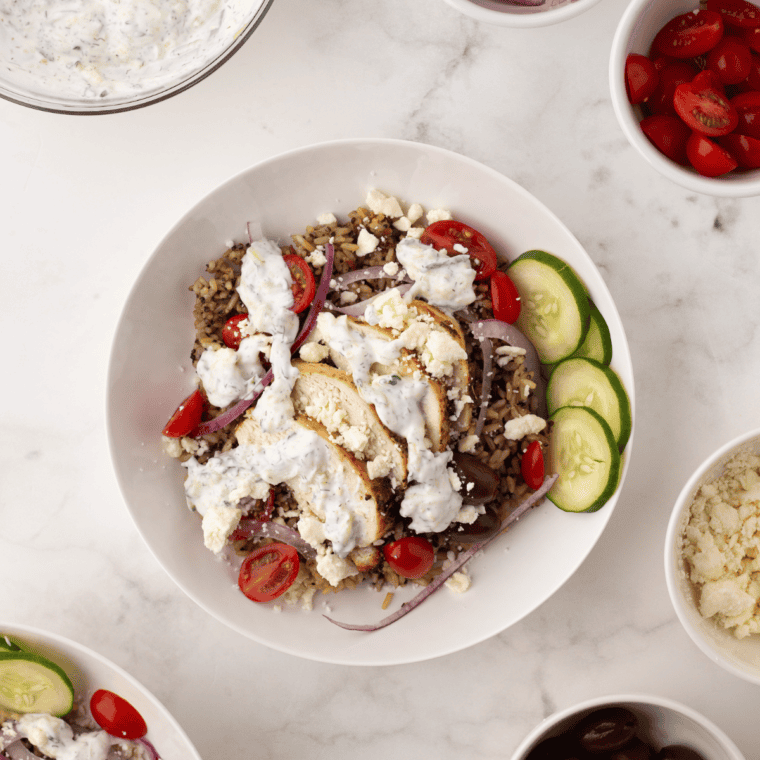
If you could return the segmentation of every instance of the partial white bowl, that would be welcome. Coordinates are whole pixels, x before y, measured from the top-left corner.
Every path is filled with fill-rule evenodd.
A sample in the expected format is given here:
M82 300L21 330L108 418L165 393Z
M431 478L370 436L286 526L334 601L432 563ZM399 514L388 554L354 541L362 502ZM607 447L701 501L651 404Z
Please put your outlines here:
M547 0L541 5L536 6L520 5L498 0L445 0L449 5L464 14L478 21L495 25L523 28L528 28L552 25L576 17L598 3L600 0Z
M760 454L760 429L754 429L727 443L706 459L695 471L683 488L676 502L669 521L665 543L665 572L668 591L677 615L689 636L704 654L727 671L755 684L760 684L760 635L751 635L739 640L729 632L715 624L712 620L703 618L699 612L693 587L689 581L679 549L682 534L694 496L706 481L720 475L727 462L742 450Z
M63 637L34 627L0 621L0 633L20 641L31 650L51 660L64 670L71 680L75 690L75 698L87 701L97 688L109 690L129 701L143 717L148 728L147 739L153 744L163 760L201 760L200 756L179 724L151 692L121 668L101 655L85 646Z
M184 28L194 30L194 34L206 33L211 41L204 46L185 40L174 46L166 42L160 57L141 66L124 64L124 68L143 80L130 89L113 86L102 75L104 70L98 62L108 58L101 49L91 61L82 53L84 66L61 65L61 71L94 70L77 80L80 88L100 76L99 84L93 84L88 94L49 79L48 72L56 66L56 61L39 63L37 47L19 40L19 48L30 47L34 52L21 53L12 61L8 54L13 37L11 28L0 35L0 98L30 108L59 114L80 115L100 115L123 112L145 107L165 100L186 90L212 74L243 46L264 18L273 0L231 0L199 8L191 7L187 12L196 14L196 24L189 24ZM113 9L118 3L106 3L104 16L105 36L118 40L130 26L129 15ZM213 16L204 23L199 22L208 7L221 10L217 28ZM75 17L67 33L72 39L80 21ZM173 54L180 50L185 64L178 68ZM48 44L55 44L56 36L48 31ZM131 26L139 30L142 19L138 18ZM115 58L122 60L127 56L121 49ZM130 3L127 9L135 8L136 15L143 10ZM67 49L60 57L71 58L71 53ZM82 20L87 35L92 32ZM104 10L96 5L93 13ZM114 24L115 30L109 30L108 24ZM135 32L135 38L139 44L140 36ZM12 23L4 19L4 27Z
M193 341L193 295L188 289L208 261L224 252L228 240L244 241L246 221L260 221L265 235L284 241L326 212L343 215L364 202L367 190L373 187L429 209L444 207L482 232L500 253L511 258L531 248L542 248L563 258L576 269L611 328L614 366L634 403L633 371L626 336L613 299L594 263L568 229L527 191L494 170L461 155L419 143L393 140L358 139L325 143L288 152L244 170L202 199L173 227L150 258L129 295L114 338L108 381L107 418L112 458L124 498L137 527L160 564L190 597L217 619L250 638L278 650L314 660L357 665L375 665L419 661L454 652L495 635L529 614L566 582L598 541L616 505L617 492L603 509L591 514L567 514L547 502L470 564L474 584L466 593L456 594L443 589L397 623L371 634L345 631L323 619L324 605L318 597L314 610L286 609L277 615L270 607L249 602L237 589L235 575L203 546L199 516L188 510L183 493L184 468L161 452L161 430L179 401L191 392L194 374L189 356ZM336 620L364 623L381 620L383 593L365 589L323 597Z
M639 106L632 106L627 97L624 74L627 56L631 53L648 55L654 37L666 22L678 15L697 9L700 4L695 0L631 0L619 23L613 39L609 67L609 74L612 105L621 128L626 137L643 158L656 170L675 183L692 191L719 197L747 197L760 195L760 170L734 172L715 178L704 177L689 167L683 167L667 158L654 147L642 131L640 124L643 115Z
M563 734L592 712L604 707L624 707L636 715L641 729L640 738L651 743L657 749L674 744L683 744L703 755L706 760L744 760L742 753L721 729L707 718L689 707L672 700L657 696L637 694L623 694L593 698L559 711L543 721L526 737L512 756L512 760L526 760L532 749L545 739Z

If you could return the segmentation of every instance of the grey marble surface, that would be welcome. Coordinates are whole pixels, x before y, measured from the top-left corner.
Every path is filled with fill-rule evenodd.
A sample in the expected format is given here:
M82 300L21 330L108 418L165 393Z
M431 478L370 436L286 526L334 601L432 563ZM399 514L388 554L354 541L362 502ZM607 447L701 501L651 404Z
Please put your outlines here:
M54 116L0 102L0 254L3 264L0 478L0 575L4 580L1 618L55 631L96 649L132 673L167 705L207 760L322 758L508 758L526 733L547 714L586 698L622 692L654 693L687 703L721 725L750 760L760 758L755 725L760 691L709 662L684 633L669 603L663 575L663 538L672 504L691 471L717 446L760 423L759 199L725 200L690 193L660 177L628 145L615 120L608 95L607 64L613 32L625 6L624 0L604 0L582 16L557 26L526 31L484 26L459 15L441 0L321 0L278 0L246 46L210 78L180 96L138 112L92 118ZM636 372L637 432L625 489L606 531L579 571L537 611L495 638L450 656L412 665L365 669L316 663L268 650L211 619L175 586L145 547L126 511L113 475L105 433L105 385L110 344L125 297L151 251L180 216L210 189L252 163L293 147L341 137L392 137L426 142L465 154L511 177L548 206L577 236L605 277L625 324Z

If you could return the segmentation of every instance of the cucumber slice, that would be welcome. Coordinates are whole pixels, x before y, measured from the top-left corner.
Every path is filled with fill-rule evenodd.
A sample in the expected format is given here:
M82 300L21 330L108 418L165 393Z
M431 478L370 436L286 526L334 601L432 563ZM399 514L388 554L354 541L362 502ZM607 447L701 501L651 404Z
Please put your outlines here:
M631 410L629 398L623 385L618 376L612 369L601 363L592 359L579 357L572 357L561 362L556 365L547 385L547 406L549 415L563 406L591 407L609 424L620 452L624 449L630 436L631 428Z
M594 359L605 365L609 365L612 358L612 343L609 328L602 314L596 306L590 301L590 318L589 329L585 339L574 355Z
M70 712L73 706L74 694L73 686L67 675L59 666L42 656L26 651L1 651L0 656L0 708L14 712L25 713L36 712L47 713L57 716L62 716Z
M21 651L21 647L14 642L7 636L3 634L0 634L0 652L16 652Z
M558 479L547 495L556 506L567 512L593 512L601 508L615 492L619 482L620 456L615 439L609 426L597 412L585 407L562 407L549 417L553 424L547 454L547 473L558 473Z
M568 264L557 257L544 251L534 250L522 254L512 262L507 271L520 293L521 309L516 325L534 344L542 363L553 364L573 354L583 342L588 331L590 316L589 300L584 285Z

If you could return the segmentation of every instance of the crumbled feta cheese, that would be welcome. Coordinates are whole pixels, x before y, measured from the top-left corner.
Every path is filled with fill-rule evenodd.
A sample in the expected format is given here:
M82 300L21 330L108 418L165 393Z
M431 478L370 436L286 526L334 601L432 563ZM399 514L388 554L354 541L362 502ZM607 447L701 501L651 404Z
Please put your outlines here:
M420 357L426 369L433 377L440 378L452 375L454 363L467 359L467 354L460 344L447 331L440 329L435 329L430 331Z
M390 276L396 276L398 273L400 268L398 263L394 261L385 263L383 267L383 271Z
M463 569L452 574L450 578L445 581L445 586L450 590L456 593L464 593L471 587L471 580L469 574Z
M404 330L411 313L410 309L397 288L393 288L380 294L369 303L365 311L364 318L367 323L397 330Z
M376 189L371 189L368 193L366 199L366 204L371 211L376 214L382 214L391 218L397 218L403 216L403 211L398 201L395 197L387 195Z
M367 255L375 251L380 243L379 238L374 235L365 228L362 228L359 232L357 242L358 247L355 252L357 256L362 257Z
M412 224L417 221L422 217L424 212L423 208L420 204L416 203L412 203L409 207L407 211L406 216Z
M447 220L452 219L452 215L448 210L440 209L434 209L428 211L427 216L428 224L432 224L438 221Z
M411 228L412 224L410 220L406 216L402 216L393 223L394 228L398 230L403 232L407 232Z
M229 536L237 527L243 512L238 508L221 505L214 505L206 511L202 521L202 527L205 546L216 554L220 553L224 547Z
M714 618L717 624L732 631L735 637L742 638L754 633L760 633L760 509L760 456L743 451L728 462L720 475L704 483L694 496L683 532L681 548L689 578L696 588L700 614L706 618Z
M320 362L327 358L329 354L329 347L316 341L308 341L302 345L299 351L299 355L302 360L309 362Z
M343 291L340 295L340 303L344 305L355 303L358 299L358 294L352 291Z
M469 249L463 245L459 243L455 243L453 246L453 251L457 253L463 254L467 254L469 251Z
M317 217L317 223L320 225L327 225L332 224L338 221L333 213L328 212L322 214Z
M504 427L504 436L509 440L519 440L530 434L536 434L542 431L546 425L546 421L542 418L533 414L529 414L507 421Z
M332 585L337 586L341 580L358 574L359 572L353 563L349 560L341 558L331 552L328 552L317 556L316 566L318 573Z
M308 254L305 259L308 263L315 267L320 267L325 265L327 259L325 253L320 248L316 248L316 249Z
M406 237L407 237L419 240L422 236L424 232L424 227L411 227L407 232Z
M469 453L475 450L475 448L480 438L476 435L467 435L461 439L458 443L457 447L460 452L465 453Z

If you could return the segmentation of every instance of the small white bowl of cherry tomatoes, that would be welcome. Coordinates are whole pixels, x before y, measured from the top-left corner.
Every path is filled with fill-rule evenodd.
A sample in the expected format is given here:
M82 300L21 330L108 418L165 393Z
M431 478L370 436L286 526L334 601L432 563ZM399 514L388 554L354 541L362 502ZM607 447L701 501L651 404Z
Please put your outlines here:
M656 170L687 189L715 196L740 197L760 195L760 0L708 0L700 5L698 0L632 0L620 21L613 42L610 63L610 83L613 106L622 129L629 141Z

